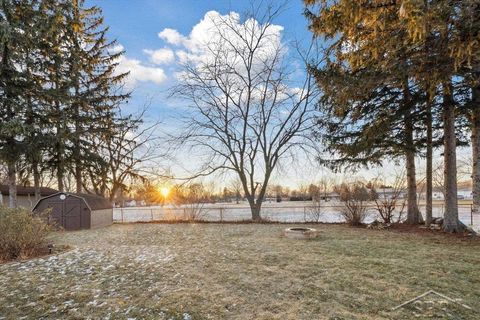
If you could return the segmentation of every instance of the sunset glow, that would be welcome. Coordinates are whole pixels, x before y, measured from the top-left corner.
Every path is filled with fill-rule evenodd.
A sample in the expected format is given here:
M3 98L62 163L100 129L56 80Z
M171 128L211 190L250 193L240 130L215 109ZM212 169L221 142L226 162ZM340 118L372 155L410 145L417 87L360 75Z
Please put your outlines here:
M161 194L164 198L167 198L170 192L170 188L165 186L164 186L159 189L159 190Z

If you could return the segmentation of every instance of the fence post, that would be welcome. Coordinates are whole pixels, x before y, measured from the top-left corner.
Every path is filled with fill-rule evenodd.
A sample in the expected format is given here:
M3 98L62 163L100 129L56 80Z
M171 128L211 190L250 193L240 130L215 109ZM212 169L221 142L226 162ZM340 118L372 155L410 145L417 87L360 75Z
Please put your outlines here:
M221 208L220 209L220 222L223 222L223 210L225 209Z
M474 223L473 219L474 221L473 216L473 204L470 205L471 210L470 211L471 221L471 225L472 227Z
M153 221L153 208L150 208L151 214L151 221Z
M121 220L123 224L124 221L124 217L123 206L121 209Z

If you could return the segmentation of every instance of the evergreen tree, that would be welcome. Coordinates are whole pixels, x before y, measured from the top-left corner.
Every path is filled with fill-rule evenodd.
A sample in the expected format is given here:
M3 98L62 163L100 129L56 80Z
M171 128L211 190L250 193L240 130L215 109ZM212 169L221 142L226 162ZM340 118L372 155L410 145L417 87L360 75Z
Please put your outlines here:
M0 113L0 161L8 167L11 206L16 206L17 167L21 164L32 173L37 199L39 195L41 175L48 169L56 174L58 190L65 191L65 181L72 171L77 183L76 192L82 191L82 177L88 167L107 161L93 151L93 141L100 139L109 133L113 134L128 122L128 118L119 117L119 107L131 94L122 92L122 84L126 74L117 74L116 68L123 53L112 50L116 43L107 39L108 28L104 26L101 11L98 7L84 8L84 1L56 0L0 0L0 44L2 49L0 71L0 102L2 106Z
M457 232L463 228L458 219L456 159L456 145L467 127L460 116L463 105L467 108L471 121L474 158L478 158L476 130L475 86L479 85L475 70L478 65L478 26L479 22L478 1L417 1L409 0L388 2L384 1L344 1L336 2L320 1L305 1L310 5L317 4L318 14L307 12L312 22L312 31L330 40L336 65L357 78L357 91L366 91L365 95L381 96L384 102L397 110L403 110L404 120L403 127L407 169L422 145L414 142L412 131L418 126L422 132L426 126L427 170L427 225L431 217L431 168L435 120L443 119L436 127L443 127L446 196L444 230ZM346 109L357 110L350 126L344 126L349 130L356 125L364 126L381 120L375 109L363 106L365 100L357 100L352 96ZM349 145L354 150L385 150L394 146L390 136L378 134L378 126L374 126L377 138L373 139L366 132L358 131L364 144ZM402 99L398 109L393 105L396 101L389 100L391 90L381 91L382 83L401 91ZM413 198L413 175L409 173L409 204ZM409 209L408 222L416 222L414 211ZM369 151L367 161L375 161L377 155ZM394 127L382 127L392 135ZM471 96L466 104L464 97L469 91ZM370 70L378 71L372 78ZM333 144L334 149L338 152L339 147Z
M39 86L36 70L38 66L38 54L37 50L39 40L34 37L42 31L38 27L39 20L36 14L38 7L38 2L33 0L5 0L0 2L0 44L1 48L0 75L0 102L1 106L0 115L0 158L6 165L8 169L9 199L9 207L16 207L16 184L17 168L26 147L30 140L25 138L35 136L35 125L33 121L36 108L34 98Z
M326 115L327 122L320 123L327 128L327 144L332 154L340 155L336 162L342 165L346 163L358 163L366 165L370 163L380 164L386 157L390 158L405 157L408 191L408 203L407 222L413 224L419 223L422 219L417 203L415 156L419 149L418 141L415 141L416 119L423 115L424 93L415 81L413 66L418 49L406 46L408 35L406 29L399 20L395 7L387 6L371 6L353 1L340 1L333 4L321 1L318 15L308 12L308 16L311 20L311 30L316 34L325 38L330 44L328 55L330 62L324 66L323 70L313 70L318 82L324 93L320 108Z
M106 130L112 130L111 123L116 114L117 107L129 97L130 93L123 93L120 88L127 73L117 74L115 72L120 57L124 52L115 52L111 49L116 46L116 41L110 41L106 38L107 28L103 26L103 18L99 7L84 8L84 0L73 1L67 24L67 31L69 47L69 54L68 65L71 82L69 91L70 95L70 105L69 120L71 124L70 140L71 150L70 154L72 158L69 162L76 181L76 192L82 192L83 186L82 178L86 167L99 159L92 153L92 140Z
M462 231L463 226L458 219L456 158L457 138L467 129L471 129L472 154L474 166L472 175L475 207L478 208L480 194L479 189L480 173L476 167L479 158L477 117L479 108L476 91L480 82L478 71L480 52L479 32L480 26L480 3L476 0L456 1L439 0L422 2L408 1L402 1L402 15L406 21L414 44L427 43L430 48L428 57L434 61L428 71L428 78L433 86L440 88L442 101L442 114L444 126L444 151L446 196L445 197L445 214L444 231ZM462 115L465 110L470 120L470 125L463 121Z

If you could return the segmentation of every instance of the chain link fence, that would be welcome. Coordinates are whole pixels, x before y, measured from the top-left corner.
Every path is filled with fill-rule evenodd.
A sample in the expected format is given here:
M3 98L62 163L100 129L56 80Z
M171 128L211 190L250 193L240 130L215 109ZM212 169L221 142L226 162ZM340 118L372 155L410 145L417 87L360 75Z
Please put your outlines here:
M220 205L206 204L193 208L189 206L182 207L164 206L115 208L113 214L114 221L119 223L142 222L165 221L198 220L213 222L235 222L249 220L251 219L251 212L249 207L245 205ZM320 222L327 223L340 223L344 221L339 213L343 206L339 204L305 205L277 205L267 204L262 207L261 216L265 219L273 222L292 223ZM480 227L480 214L474 214L470 204L459 204L459 218L464 224L473 226L478 230ZM367 223L376 220L381 220L374 205L367 205L368 212ZM433 217L443 218L444 210L444 205L433 205ZM395 212L396 219L399 215L406 216L406 208L403 208L403 210Z

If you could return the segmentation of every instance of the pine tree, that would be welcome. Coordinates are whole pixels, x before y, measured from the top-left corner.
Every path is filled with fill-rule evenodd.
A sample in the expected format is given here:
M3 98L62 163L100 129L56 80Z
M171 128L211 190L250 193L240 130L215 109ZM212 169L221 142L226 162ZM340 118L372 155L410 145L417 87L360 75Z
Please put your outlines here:
M27 141L25 137L31 133L34 126L25 117L32 119L33 107L33 96L37 88L37 83L32 71L32 65L35 64L36 54L35 50L37 43L33 36L37 32L36 28L38 21L35 12L37 1L31 0L6 0L0 2L0 23L1 27L0 36L1 55L0 76L0 102L1 106L0 117L0 158L6 165L8 169L9 199L9 207L17 207L16 192L16 185L17 167L22 157Z
M480 4L477 0L457 1L438 0L420 2L404 1L403 14L408 23L410 34L417 35L411 38L415 44L429 42L430 52L429 57L436 62L428 69L431 83L441 88L444 130L445 183L446 189L444 230L455 232L461 231L463 226L458 219L456 163L456 141L461 133L469 126L462 120L462 109L469 110L472 148L473 165L473 175L474 203L480 203L479 189L480 173L475 166L479 156L477 146L479 146L476 122L476 115L479 105L476 101L476 89L480 82L478 71L480 52L479 32L480 26ZM464 95L471 96L465 100ZM433 37L433 41L428 39Z
M107 36L108 28L104 27L101 11L98 7L84 8L84 1L74 1L67 23L67 32L69 47L69 54L68 65L71 82L69 91L70 95L70 106L69 119L72 129L70 133L71 157L70 165L76 181L76 192L82 192L83 186L83 177L86 167L99 160L91 151L93 139L109 128L107 123L111 123L116 114L116 108L129 97L131 93L123 93L120 89L126 74L116 74L119 58L124 52L111 52L117 41L108 41Z
M424 102L424 94L415 81L415 71L412 66L419 49L406 46L408 35L398 16L398 7L394 5L368 5L364 2L342 1L331 3L320 1L318 14L306 12L311 21L311 30L316 34L322 36L331 44L327 53L332 62L324 68L333 70L334 78L330 71L316 73L318 81L324 92L323 103L328 95L343 96L341 102L337 101L321 106L323 111L327 111L327 123L322 124L331 130L328 143L333 154L343 154L342 162L369 164L373 163L380 164L382 159L403 156L406 164L408 193L408 205L407 222L413 224L419 223L422 219L417 203L415 156L419 147L415 140L416 120L425 113L421 106ZM333 90L325 88L328 86L338 87Z
M312 21L311 30L330 39L336 49L334 53L342 67L347 66L351 68L350 72L357 75L365 69L380 68L382 81L392 84L389 75L394 74L397 78L392 85L402 89L405 100L402 107L405 117L404 128L406 135L406 145L414 145L411 138L412 127L407 114L421 116L421 122L413 123L413 127L425 125L427 133L425 140L427 151L427 225L431 217L431 161L435 127L443 129L446 193L444 230L449 231L461 231L463 227L458 218L456 161L456 150L457 142L467 127L461 116L463 108L467 110L471 123L474 164L474 186L478 170L478 153L477 114L478 106L476 89L478 85L479 45L478 37L479 23L479 4L476 0L460 1L414 1L408 0L387 2L383 1L350 1L346 0L332 3L324 1L306 1L307 5L316 3L319 10L319 15L307 12ZM358 90L365 88L365 83L373 80L368 77L364 77ZM416 97L409 92L408 86L420 93ZM407 152L407 164L414 162L414 158ZM434 122L440 113L442 122L436 126ZM472 98L464 99L469 91ZM403 85L399 80L404 75ZM370 146L373 141L364 145ZM383 142L389 141L379 138Z
M57 187L59 191L65 191L65 187L64 183L67 170L67 165L68 151L67 146L69 133L68 112L69 96L68 92L70 81L69 70L66 63L69 55L67 37L66 31L67 27L67 22L66 17L71 7L70 1L65 0L42 0L41 9L47 16L46 27L48 31L45 36L41 48L41 53L44 60L43 63L45 82L45 100L44 107L47 130L45 130L45 139L47 142L45 153L46 166L52 170L56 175L57 181Z
M83 179L87 167L101 165L107 161L99 154L95 154L93 143L109 134L113 134L129 122L128 118L119 117L119 106L131 95L122 91L123 81L127 74L118 74L116 68L123 53L112 50L116 43L107 39L108 28L104 26L101 10L97 7L85 8L84 1L58 0L6 0L0 2L0 44L2 49L0 71L0 102L2 106L0 113L0 161L8 166L10 191L10 206L16 206L16 170L20 165L33 175L36 197L39 197L41 174L48 170L57 175L57 186L60 191L66 191L65 181L73 175L76 180L77 192L82 191Z
M31 1L26 3L21 10L22 14L19 18L27 25L28 32L25 33L26 40L24 50L24 64L26 88L24 94L26 106L23 117L25 129L23 141L23 155L27 170L33 175L33 181L35 192L35 200L39 200L40 196L40 190L41 168L43 165L43 152L46 147L46 142L44 138L45 124L47 121L44 105L45 101L45 82L43 68L43 57L41 53L41 47L44 45L43 40L48 30L45 27L47 19L45 12L43 12L39 1Z

